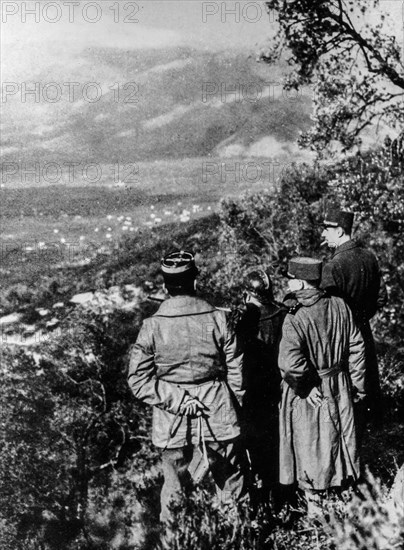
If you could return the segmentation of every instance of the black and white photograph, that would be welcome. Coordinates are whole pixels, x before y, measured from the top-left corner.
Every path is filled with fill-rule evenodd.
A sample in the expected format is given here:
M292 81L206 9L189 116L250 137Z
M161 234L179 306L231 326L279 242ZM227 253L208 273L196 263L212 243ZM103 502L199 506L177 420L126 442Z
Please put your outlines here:
M0 277L0 548L4 550L402 550L404 539L404 0L0 0L1 22Z

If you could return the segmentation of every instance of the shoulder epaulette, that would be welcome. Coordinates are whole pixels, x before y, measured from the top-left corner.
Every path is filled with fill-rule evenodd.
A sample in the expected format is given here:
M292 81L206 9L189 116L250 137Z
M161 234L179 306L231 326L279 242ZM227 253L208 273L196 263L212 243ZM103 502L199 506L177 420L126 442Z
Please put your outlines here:
M290 293L285 296L285 297L283 301L283 306L287 308L287 313L294 315L302 306L302 304L298 302L294 293Z
M296 302L296 303L290 306L289 305L288 312L289 314L294 315L295 315L298 310L302 307L302 304L298 302Z

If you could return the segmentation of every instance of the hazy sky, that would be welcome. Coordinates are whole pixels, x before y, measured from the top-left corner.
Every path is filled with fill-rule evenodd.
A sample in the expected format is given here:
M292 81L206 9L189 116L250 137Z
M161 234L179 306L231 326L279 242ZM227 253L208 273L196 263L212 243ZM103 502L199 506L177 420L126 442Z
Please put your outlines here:
M18 43L44 42L51 40L62 42L68 47L94 43L137 48L182 43L208 49L239 48L250 48L262 43L277 28L272 16L265 11L264 2L244 0L239 1L167 0L147 0L133 2L129 0L61 0L51 2L47 0L2 0L2 41L5 46ZM380 4L384 10L390 12L395 33L402 33L404 24L404 0L381 0ZM36 15L27 12L36 4L38 11ZM380 14L377 10L373 12L374 19L379 19ZM59 4L60 10L56 11L54 4Z
M127 50L142 48L158 48L183 45L210 50L232 49L239 48L256 52L276 28L275 19L265 12L264 3L246 0L238 1L168 0L147 0L134 2L123 0L60 0L52 2L48 0L2 0L2 55L3 79L32 72L33 68L63 63L63 60L88 47L112 47ZM390 13L392 31L403 44L404 0L381 0L382 9ZM375 20L380 20L380 11L372 14ZM28 13L36 4L37 14ZM59 11L54 7L59 4Z
M262 2L230 1L226 2L194 0L148 0L141 2L106 0L97 0L90 2L82 0L75 7L72 0L59 0L60 8L58 12L50 5L55 3L44 0L39 1L12 1L2 0L3 42L6 45L22 41L27 43L54 40L75 48L76 44L103 42L107 45L114 45L125 47L157 46L182 43L208 49L241 48L250 47L263 41L273 26ZM34 4L38 5L38 14L27 13L28 8L32 9ZM84 10L83 6L92 3L98 6Z

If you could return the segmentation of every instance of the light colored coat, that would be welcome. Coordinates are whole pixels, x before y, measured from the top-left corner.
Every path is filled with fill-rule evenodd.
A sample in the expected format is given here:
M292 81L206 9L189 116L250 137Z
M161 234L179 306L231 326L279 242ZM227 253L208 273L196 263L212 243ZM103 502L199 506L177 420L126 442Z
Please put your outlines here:
M238 347L236 337L228 329L224 312L216 309L205 301L195 296L178 296L165 300L155 314L144 321L131 354L128 377L128 382L135 397L153 406L153 442L157 447L178 448L197 441L197 420L177 414L187 394L197 397L208 408L207 421L202 423L206 441L225 441L238 437L240 432L237 409L241 404L244 393L243 376L243 356Z
M359 468L352 396L353 391L364 392L365 366L365 351L363 339L353 320L351 311L342 299L328 296L317 290L306 290L296 294L302 306L293 314L288 314L285 319L280 346L279 364L283 378L282 399L280 411L280 483L285 484L297 483L301 489L321 490L340 485L349 478L356 479L359 475ZM321 406L313 409L305 399L314 386L318 386L324 398Z

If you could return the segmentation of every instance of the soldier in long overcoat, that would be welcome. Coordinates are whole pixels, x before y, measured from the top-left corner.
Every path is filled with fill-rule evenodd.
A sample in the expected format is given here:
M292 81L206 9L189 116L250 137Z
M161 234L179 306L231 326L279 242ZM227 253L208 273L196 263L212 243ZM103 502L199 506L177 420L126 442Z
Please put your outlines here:
M279 356L279 364L282 376L282 398L280 412L280 483L285 485L296 484L306 492L310 506L314 493L333 487L339 487L351 480L356 480L359 475L359 464L353 408L353 400L364 398L365 352L363 339L353 319L350 309L341 298L329 296L324 290L319 289L322 262L309 258L295 258L289 262L289 286L299 302L293 313L287 314L283 325Z
M246 493L245 460L239 440L240 430L238 413L244 394L243 367L243 357L234 334L229 330L224 312L218 310L195 294L195 280L198 271L191 253L182 251L170 254L162 260L162 270L166 289L170 297L162 303L158 311L151 317L144 321L130 357L128 383L135 397L153 406L153 443L162 450L162 465L164 480L161 496L161 521L168 521L171 517L169 506L171 500L176 499L190 476L201 477L199 466L206 460L215 482L221 499L227 501L240 498ZM207 456L202 456L198 449L206 450Z
M369 409L370 415L375 420L380 420L381 412L381 397L378 365L375 345L369 321L386 302L387 298L386 288L382 279L377 258L373 253L365 248L357 241L351 238L354 217L353 213L335 208L328 211L323 222L324 228L322 235L325 244L334 251L333 256L329 262L324 265L321 287L330 293L343 298L351 309L355 321L359 328L365 343L366 363L366 386L367 400L358 409L357 422L361 438L366 422L365 409Z

